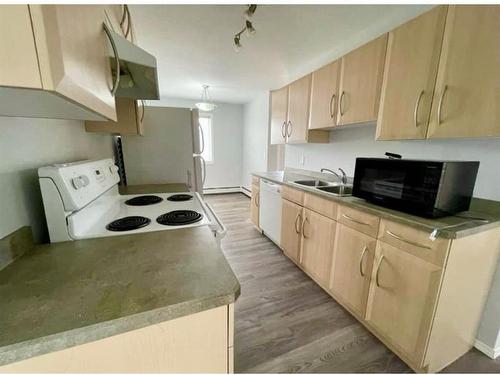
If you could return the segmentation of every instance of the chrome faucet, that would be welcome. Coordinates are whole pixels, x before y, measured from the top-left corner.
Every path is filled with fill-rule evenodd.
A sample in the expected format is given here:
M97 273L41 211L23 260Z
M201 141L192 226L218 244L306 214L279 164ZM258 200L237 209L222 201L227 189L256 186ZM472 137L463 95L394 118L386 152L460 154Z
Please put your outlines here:
M321 168L320 172L326 172L324 171L334 174L342 183L343 184L347 184L348 180L347 179L347 175L343 169L342 168L338 168L338 169L341 173L341 175L340 175L332 170L327 168Z

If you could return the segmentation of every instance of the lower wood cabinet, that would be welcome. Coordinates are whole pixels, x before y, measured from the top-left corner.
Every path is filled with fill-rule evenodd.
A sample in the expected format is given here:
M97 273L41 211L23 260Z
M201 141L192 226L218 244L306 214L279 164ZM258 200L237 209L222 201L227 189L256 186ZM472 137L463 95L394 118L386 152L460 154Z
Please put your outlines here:
M260 195L260 187L257 181L257 184L252 184L251 206L250 208L251 216L250 214L251 219L251 221L257 228L261 228L259 226L259 217Z
M404 251L378 240L366 311L366 323L409 360L414 367L420 368L425 354L426 343L430 333L433 314L437 299L443 269Z
M282 208L281 241L281 247L285 254L299 264L300 258L301 239L302 232L303 208L297 204L282 198Z
M0 367L0 373L227 373L232 371L234 308L232 304L219 307L116 335L99 340L23 360Z
M334 295L354 313L360 318L364 318L369 288L376 245L376 240L345 225L338 223L337 226L332 264L332 273L329 287Z
M304 209L304 216L302 224L302 245L300 261L301 266L321 285L326 286L330 276L336 225L335 221L308 209Z

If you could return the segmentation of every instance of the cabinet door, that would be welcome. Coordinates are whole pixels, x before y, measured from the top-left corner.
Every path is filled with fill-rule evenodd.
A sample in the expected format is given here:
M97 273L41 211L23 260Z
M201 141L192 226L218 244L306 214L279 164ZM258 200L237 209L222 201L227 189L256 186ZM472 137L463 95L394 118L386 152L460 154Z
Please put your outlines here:
M301 232L302 219L303 219L302 207L285 199L282 199L282 214L281 237L281 247L286 255L294 260L294 261L299 262L300 258Z
M437 297L442 272L441 268L406 252L378 240L366 312L366 322L413 362L417 367L421 366L426 343L430 330L433 312Z
M310 74L294 82L289 85L288 117L287 142L290 143L307 143L309 112L309 104L311 85L311 74Z
M259 226L259 216L260 194L260 189L258 185L252 185L251 209L251 221L257 228L261 228Z
M302 227L302 243L301 260L300 262L303 267L320 285L327 286L329 281L330 276L336 225L335 221L307 209L304 209L304 219Z
M377 139L382 140L405 139L421 139L426 138L428 124L444 29L447 7L442 5L437 7L388 33L388 43L377 126Z
M378 112L380 93L382 81L387 41L387 34L384 35L372 41L342 57L341 62L341 73L339 93L337 125L376 121Z
M485 6L467 6L450 6L448 11L434 98L429 126L428 138L479 137L500 136L500 49L498 45L500 38L500 9L499 5Z
M115 101L111 91L113 82L107 45L108 43L103 27L105 20L104 6L100 5L30 5L34 33L39 60L43 88L57 93L106 118L116 121Z
M312 73L311 101L310 106L310 116L309 129L318 129L331 127L335 125L336 111L338 98L338 83L340 68L340 61L336 61L327 65Z
M42 89L35 44L28 5L0 5L0 43L2 50L0 54L0 86L5 86Z
M271 144L284 144L286 141L287 115L288 107L288 94L289 90L287 85L286 87L271 92Z
M85 121L86 132L104 133L127 135L143 135L143 127L144 107L142 103L130 98L116 98L117 122L109 121Z
M334 295L338 297L340 301L347 305L359 318L364 319L366 305L375 251L376 240L362 233L341 224L337 224L337 228L332 266L332 273L330 287Z

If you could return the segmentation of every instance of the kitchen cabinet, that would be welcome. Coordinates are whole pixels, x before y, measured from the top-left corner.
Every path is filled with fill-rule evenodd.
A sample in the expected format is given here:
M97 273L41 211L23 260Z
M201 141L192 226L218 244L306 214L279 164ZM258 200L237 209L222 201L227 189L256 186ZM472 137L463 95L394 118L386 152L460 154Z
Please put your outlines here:
M360 232L372 237L377 238L377 236L379 229L380 218L378 216L370 214L360 210L345 206L339 205L337 221Z
M309 115L311 88L311 74L308 75L297 80L289 85L288 104L287 126L286 129L286 143L329 143L329 134L327 131L315 130L309 130Z
M387 33L364 45L342 57L339 88L340 97L338 101L337 118L337 125L343 125L375 121L377 118L387 42Z
M38 64L38 60L28 5L0 5L0 43L3 51L0 55L0 86L11 86L25 88L41 89L42 87Z
M271 100L271 119L270 130L271 132L270 137L271 137L270 144L282 144L286 143L287 114L288 112L288 95L289 89L287 85L286 87L270 92Z
M301 236L303 213L303 208L299 205L291 202L285 199L282 199L282 212L281 235L281 247L284 252L289 258L293 259L297 263L301 262L300 261Z
M105 121L85 121L85 127L87 132L106 133L125 135L144 135L144 121L146 109L143 101L139 101L127 98L116 98L117 122Z
M432 317L437 300L442 268L383 242L379 241L377 246L366 311L366 322L387 341L410 359L415 366L421 366L427 340L429 336L432 321Z
M378 115L376 139L381 140L404 139L426 139L429 119L444 30L447 6L437 6L426 13L389 32L379 111Z
M170 320L91 342L16 362L0 367L0 373L228 373L231 369L233 349L231 323L234 313L233 305L226 305Z
M337 224L332 265L332 273L329 287L334 295L348 307L360 318L364 318L367 299L371 276L374 255L375 253L376 239L370 237L346 226L342 224Z
M260 230L259 221L259 217L260 195L260 179L253 177L252 184L251 202L250 209L250 215L251 221L254 225L256 228Z
M30 117L40 117L91 120L116 120L115 100L112 90L114 84L108 51L108 41L104 29L105 15L103 5L29 5L30 23L27 19L26 8L20 8L17 12L6 6L1 6L0 11L2 18L13 12L19 21L14 28L18 33L14 33L9 29L7 33L2 33L2 38L12 38L15 34L15 41L8 40L5 45L22 42L6 60L1 57L2 72L5 64L19 65L6 70L10 77L8 81L1 76L0 99L0 115ZM36 50L36 67L34 57L33 44ZM29 42L29 33L32 33L33 43ZM40 84L36 78L37 74L40 78Z
M481 5L475 6L457 5L449 6L444 34L443 43L429 125L428 138L483 137L500 136L500 122L499 118L500 106L500 76L497 71L500 64L500 50L497 43L500 38L499 22L500 18L500 7L495 5L487 6Z
M325 286L328 284L331 270L331 264L335 234L336 222L333 220L308 209L304 209L304 216L301 229L302 235L302 242L300 262L305 271L311 275L320 285Z
M309 129L321 129L333 127L336 123L336 115L337 103L339 98L338 91L338 85L340 69L340 61L335 61L312 73L312 83L310 99L310 112Z

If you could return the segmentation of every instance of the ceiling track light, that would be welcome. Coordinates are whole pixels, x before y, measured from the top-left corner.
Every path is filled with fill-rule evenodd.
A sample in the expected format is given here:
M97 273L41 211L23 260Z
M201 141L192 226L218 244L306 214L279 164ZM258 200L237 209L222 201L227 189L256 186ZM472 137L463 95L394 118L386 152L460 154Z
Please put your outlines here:
M235 34L233 41L234 41L234 48L237 53L242 49L241 39L241 35L246 32L247 36L250 36L256 33L256 29L254 28L252 23L250 20L254 14L256 10L257 6L256 4L251 4L253 5L248 5L244 13L245 21L245 26L242 30Z

